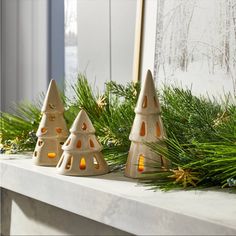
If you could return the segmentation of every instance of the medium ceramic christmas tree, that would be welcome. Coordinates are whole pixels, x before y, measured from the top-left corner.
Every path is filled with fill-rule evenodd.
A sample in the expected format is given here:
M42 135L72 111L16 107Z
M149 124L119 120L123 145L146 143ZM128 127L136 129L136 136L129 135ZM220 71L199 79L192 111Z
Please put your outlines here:
M36 134L38 138L37 142L33 156L33 160L34 164L39 165L52 166L56 166L59 160L62 153L62 149L61 148L65 141L68 136L68 131L65 120L63 115L64 109L56 84L55 80L51 80L44 102L42 109L42 118L38 130Z
M57 166L57 171L59 174L68 175L88 176L95 175L100 175L108 173L109 170L106 161L105 161L101 152L102 148L96 138L95 134L95 130L88 116L84 110L81 110L75 120L70 130L71 134L70 135L65 143L62 148L64 151L59 162Z
M160 170L168 165L167 161L162 157L152 152L145 144L145 142L157 142L161 140L165 137L164 129L161 117L160 115L161 113L159 102L156 93L154 83L151 72L148 70L146 77L142 84L141 90L135 110L136 115L133 124L131 132L129 138L132 141L131 144L125 170L125 174L127 177L136 178L140 177L143 172L151 172L155 170L149 165L154 162L160 166Z

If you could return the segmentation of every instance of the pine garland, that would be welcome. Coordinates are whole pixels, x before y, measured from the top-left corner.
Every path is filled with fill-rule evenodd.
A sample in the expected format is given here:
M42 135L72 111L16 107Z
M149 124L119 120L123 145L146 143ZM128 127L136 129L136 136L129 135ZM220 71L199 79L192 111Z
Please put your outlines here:
M172 167L164 173L156 171L154 174L147 174L142 178L143 182L155 189L156 188L161 188L165 190L176 188L183 188L202 187L219 186L223 187L228 186L236 186L236 109L236 105L229 105L229 97L226 97L223 103L221 104L215 100L214 101L201 97L193 96L190 90L185 90L177 88L165 88L163 97L163 116L165 127L167 128L168 138L164 141L165 145L161 146L155 143L146 143L155 153L165 156L172 163Z
M159 96L162 108L162 116L167 133L168 138L164 141L164 145L160 145L156 143L146 143L153 151L164 156L171 161L172 165L170 169L160 172L158 171L159 167L157 162L157 171L153 173L144 174L141 181L149 186L153 189L160 188L166 190L176 188L190 189L194 187L207 187L214 186L231 187L236 186L236 106L229 103L230 97L225 97L220 101L203 97L194 96L191 91L173 87L165 87ZM134 111L141 85L130 83L125 86L112 82L106 83L106 88L103 94L93 91L84 74L79 74L76 82L72 87L75 93L75 98L69 99L62 95L63 100L65 104L65 117L69 128L81 108L86 110L95 127L97 136L104 147L103 153L110 166L114 169L122 169L126 161L130 145L129 135L135 114ZM1 112L0 149L0 153L18 153L24 151L33 151L36 141L35 133L37 129L41 116L40 110L42 103L42 97L36 104L22 103L13 107L13 114L5 113Z

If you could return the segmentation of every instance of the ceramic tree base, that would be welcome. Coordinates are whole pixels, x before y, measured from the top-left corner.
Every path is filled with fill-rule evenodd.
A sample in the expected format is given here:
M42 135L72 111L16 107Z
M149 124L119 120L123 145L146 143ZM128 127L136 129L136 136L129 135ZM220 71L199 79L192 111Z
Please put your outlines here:
M165 135L163 123L161 118L159 115L155 114L145 115L139 114L135 116L135 117L132 128L129 138L130 140L134 140L141 143L157 141L157 139L161 139L165 138L166 135Z
M64 151L59 162L57 166L57 172L62 175L85 176L101 175L109 172L108 166L101 152L102 148L95 136L95 130L89 118L84 110L81 110L75 120L70 130L71 133L62 148Z
M48 166L55 166L58 164L58 160L59 161L63 151L62 152L61 146L64 144L65 140L66 139L52 139L46 140L46 141L42 139L38 139L35 150L33 154L33 162L35 165Z
M161 144L166 135L161 117L161 111L159 101L156 94L154 83L151 72L148 71L145 79L142 85L140 93L137 104L135 110L136 115L133 124L131 132L129 138L131 140L131 144L127 161L125 171L125 176L132 178L137 178L141 177L142 173L156 171L151 167L155 162L155 165L160 166L159 170L165 170L168 166L167 160L151 151L145 144L145 142L158 142Z
M57 169L57 173L64 175L81 176L86 176L101 175L105 174L109 172L108 167L101 153L95 153L97 154L89 153L84 153L83 155L79 154L76 154L72 155L68 153L64 154L63 154L58 164Z
M162 167L165 165L165 161L162 157L155 154L150 150L147 146L137 142L132 142L130 148L129 154L128 155L128 159L125 170L125 176L132 178L140 178L144 172L147 173L156 172L157 170L162 171L166 170ZM153 164L155 164L156 168L152 168Z
M44 102L43 106L41 110L43 114L36 134L38 138L34 153L33 154L33 162L35 165L50 166L56 166L59 160L62 153L62 147L68 135L68 131L65 120L63 115L64 109L56 84L56 83L53 79L50 83Z

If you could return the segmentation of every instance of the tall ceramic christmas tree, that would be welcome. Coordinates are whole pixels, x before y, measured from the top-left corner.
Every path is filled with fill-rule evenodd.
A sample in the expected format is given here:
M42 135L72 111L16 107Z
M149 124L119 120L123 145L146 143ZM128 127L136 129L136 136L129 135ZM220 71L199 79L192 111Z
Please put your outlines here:
M136 115L133 124L131 132L129 138L132 141L131 144L125 170L125 174L127 177L136 178L140 177L143 172L150 172L154 171L151 164L155 161L156 165L158 162L161 170L168 165L167 161L161 156L159 156L151 151L145 144L145 142L157 142L161 140L165 137L164 129L161 117L161 112L159 102L156 93L153 79L150 70L148 70L146 77L142 84L141 90L135 110Z
M56 166L59 160L62 153L62 149L61 148L65 141L68 135L68 131L65 120L63 115L64 107L59 94L56 84L55 80L51 80L44 102L42 109L42 118L38 129L36 134L38 138L37 142L33 156L33 160L34 164L39 165L52 166Z
M65 175L71 175L86 176L106 174L109 170L106 161L105 161L101 152L102 148L96 138L95 134L95 130L88 116L84 110L81 110L75 120L70 130L71 134L70 135L65 143L62 148L64 151L59 162L57 166L57 173Z

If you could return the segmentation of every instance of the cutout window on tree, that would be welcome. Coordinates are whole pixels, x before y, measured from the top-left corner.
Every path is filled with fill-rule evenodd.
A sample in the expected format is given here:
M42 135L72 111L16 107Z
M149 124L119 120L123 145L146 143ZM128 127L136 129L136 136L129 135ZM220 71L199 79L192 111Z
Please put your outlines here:
M82 157L80 161L80 163L79 167L81 170L85 170L86 168L86 162L84 157Z
M38 142L38 146L42 146L43 142L44 141L40 140Z
M161 130L159 122L156 122L156 135L159 139L161 136Z
M86 123L83 123L82 126L82 130L84 130L84 132L87 128L87 127Z
M139 156L138 165L138 171L141 172L144 170L144 157L142 154Z
M78 139L76 147L80 149L82 147L82 143L80 139L79 141Z
M71 167L73 162L73 158L74 157L70 156L67 161L66 166L66 168L68 171Z
M142 108L146 108L147 106L147 96L145 96L142 104Z
M62 132L62 128L58 128L60 127L56 128L56 132L59 134L63 133Z
M95 169L99 169L99 164L97 160L96 156L93 156L93 161L95 168Z
M145 122L142 122L140 130L140 136L145 136L146 132Z
M89 141L89 143L91 148L94 148L95 146L93 141L92 140L91 138Z
M56 157L56 153L52 152L51 152L49 153L48 154L48 158L55 158Z
M47 128L43 127L42 129L41 127L41 133L44 134L47 132Z
M153 100L154 98L154 106L157 107L158 107L158 105L156 97L154 96Z

